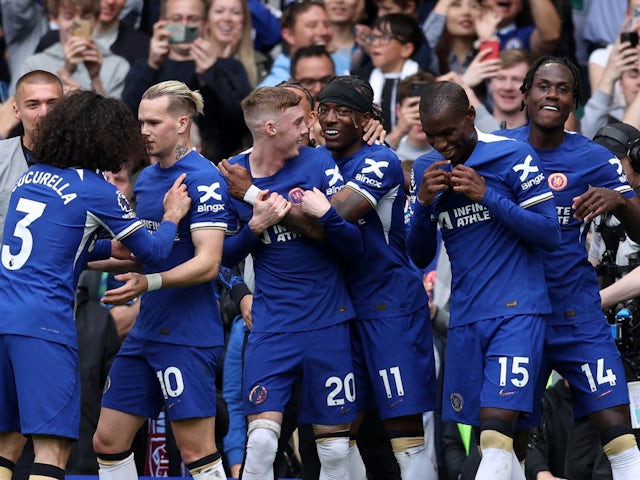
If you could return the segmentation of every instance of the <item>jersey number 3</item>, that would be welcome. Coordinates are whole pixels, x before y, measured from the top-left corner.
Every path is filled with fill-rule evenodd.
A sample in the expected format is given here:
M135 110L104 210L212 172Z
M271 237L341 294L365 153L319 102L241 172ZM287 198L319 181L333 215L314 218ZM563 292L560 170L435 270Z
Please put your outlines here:
M15 255L12 254L8 245L2 245L2 265L9 270L18 270L26 263L30 256L33 248L33 237L29 227L34 221L41 217L46 207L45 203L35 201L23 198L20 198L15 209L27 215L16 223L13 236L22 240L22 245L20 251Z

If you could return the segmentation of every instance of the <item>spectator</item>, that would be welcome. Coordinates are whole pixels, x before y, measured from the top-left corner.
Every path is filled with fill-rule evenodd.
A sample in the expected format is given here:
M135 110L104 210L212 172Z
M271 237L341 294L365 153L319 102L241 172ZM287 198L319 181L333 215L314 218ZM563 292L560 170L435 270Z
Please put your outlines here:
M126 0L100 0L100 14L93 30L93 37L97 44L105 51L110 50L113 54L123 57L130 64L137 60L148 56L150 38L144 33L135 29L127 23L120 20L121 14L125 8ZM41 52L60 40L60 31L57 29L48 31L41 39L36 48L36 52Z
M58 74L67 88L78 88L95 91L100 94L116 98L120 98L129 66L125 59L101 48L90 35L100 15L100 0L84 0L77 2L70 0L49 0L48 7L52 17L60 27L60 41L43 51L27 58L18 72L18 76L35 69L42 69ZM84 22L88 22L88 29L84 32L78 28ZM88 37L78 35L88 33Z
M501 67L489 81L489 88L492 107L492 113L496 120L500 124L502 129L510 129L522 126L527 123L527 117L523 107L523 97L519 88L522 83L531 64L530 56L526 51L519 49L507 49L500 52Z
M335 69L333 61L330 55L322 45L312 45L307 47L303 47L297 50L293 56L291 62L291 81L300 83L303 87L307 89L315 100L319 92L335 75Z
M483 4L498 11L501 19L497 26L497 35L500 41L500 49L518 48L531 52L533 58L553 52L561 34L561 19L551 0L530 0L526 2L522 0L484 0ZM518 20L523 11L525 3L528 5L532 19L532 24L524 25Z
M136 61L132 66L125 83L123 99L133 112L137 112L140 100L144 92L152 85L162 81L171 80L182 81L193 90L199 90L203 97L205 104L204 116L198 118L197 122L202 139L202 153L216 163L242 148L247 132L239 103L251 90L247 74L241 62L233 57L219 58L212 54L213 44L200 36L191 42L172 43L171 25L184 25L202 32L205 26L205 2L201 0L162 0L161 19L155 23L148 59Z
M283 51L276 58L269 74L263 80L259 86L272 86L289 79L291 57L299 48L311 45L321 45L330 46L333 34L330 21L324 6L321 0L303 0L291 3L283 12L281 20L281 26L283 41ZM336 53L331 53L337 74L343 74L348 72L350 67L350 58Z
M213 282L218 272L226 223L226 187L218 169L191 148L189 130L197 115L203 112L203 98L180 81L167 81L153 86L145 92L140 104L138 117L149 155L158 161L140 173L134 191L137 212L151 228L158 223L158 203L165 186L186 175L186 187L193 199L187 220L178 225L177 239L168 257L161 261L142 263L146 275L133 272L116 276L116 280L126 282L123 286L105 292L103 303L120 304L142 295L139 316L124 342L109 373L109 386L103 396L100 417L93 443L102 477L131 480L137 477L131 446L136 433L148 418L156 418L164 406L182 460L195 480L226 479L215 439L216 403L215 367L224 343L223 330Z
M15 102L13 106L13 113L17 123L21 124L24 130L24 135L0 141L0 205L0 230L3 228L12 190L16 181L35 161L31 155L31 151L38 123L44 117L63 94L63 88L60 79L53 74L40 70L35 70L24 75L17 81ZM2 240L2 232L0 231L0 244Z
M80 416L80 373L78 369L77 335L73 314L75 291L79 276L89 258L119 257L129 259L130 251L109 240L95 242L98 227L105 226L140 259L148 261L160 259L167 255L175 237L177 223L186 213L191 202L181 184L182 178L175 182L164 199L166 211L155 235L151 235L132 211L125 197L96 170L119 170L129 158L144 155L144 145L135 121L126 107L115 99L107 99L95 93L80 91L62 98L39 123L32 151L38 162L19 178L13 191L4 228L2 264L0 268L0 294L5 311L0 319L3 366L0 371L3 398L0 413L0 472L8 479L25 442L22 434L33 437L35 456L31 477L62 480L72 439L78 439ZM25 227L25 211L32 217ZM42 368L42 365L56 365L56 368ZM36 350L39 362L32 361Z
M538 386L540 396L552 368L571 383L575 418L588 415L597 429L616 479L631 480L640 476L640 454L630 426L628 389L624 380L625 374L618 350L601 312L598 280L594 270L587 260L585 241L591 220L604 213L612 212L619 218L632 240L640 240L640 201L626 180L619 162L611 162L611 152L580 135L565 131L564 125L571 112L581 103L580 73L576 65L566 58L541 57L532 64L521 88L530 122L527 126L501 132L509 137L529 142L539 155L554 192L561 231L561 247L545 254L543 261L552 310L546 321L544 354ZM538 407L528 423L539 422L540 412Z
M25 59L33 54L40 39L49 29L49 21L44 1L39 0L0 0L0 7L2 14L2 28L6 45L7 59L11 76L11 83L9 89L10 94L15 93L15 86L19 76L19 72Z
M434 81L433 75L423 72L419 72L405 78L399 82L397 92L397 100L396 115L398 119L396 126L387 137L387 142L396 152L401 161L410 160L412 161L432 149L422 129L419 116L419 105L421 92L428 82Z
M374 92L374 102L382 107L383 121L383 127L388 131L392 131L397 122L396 113L398 83L402 79L419 71L419 64L412 59L413 54L419 49L425 39L415 19L407 15L401 14L390 14L385 16L376 18L370 34L365 39L368 46L367 50L374 68L370 75L369 80Z
M598 130L608 124L622 119L627 106L631 104L640 90L640 57L636 48L631 46L629 42L621 42L617 39L610 50L609 58L596 87L591 96L586 103L581 121L582 133L589 138L593 138ZM615 99L616 88L618 86L621 98Z
M356 41L356 25L364 19L365 11L365 0L325 0L325 7L333 29L333 33L330 50L348 58L350 58L357 46Z
M235 57L242 63L249 79L250 84L254 87L267 75L271 60L265 55L255 50L253 44L251 18L248 5L246 0L213 0L210 5L207 18L207 24L205 28L205 36L211 44L210 54L214 57L222 58Z

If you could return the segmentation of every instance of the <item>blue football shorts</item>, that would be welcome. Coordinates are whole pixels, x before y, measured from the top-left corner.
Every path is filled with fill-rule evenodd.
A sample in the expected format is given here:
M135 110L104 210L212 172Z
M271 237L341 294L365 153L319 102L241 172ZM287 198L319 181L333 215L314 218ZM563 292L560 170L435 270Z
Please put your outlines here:
M480 409L487 407L518 411L525 416L532 412L543 347L544 329L544 317L540 315L513 315L484 320L448 329L446 350L443 401L443 420L477 426L480 424Z
M222 347L194 347L143 340L129 335L123 344L112 365L103 396L102 406L112 409L148 418L156 418L164 405L170 421L191 418L212 417L216 415L216 402L215 369Z
M246 415L272 411L282 412L290 397L296 379L301 378L298 418L301 423L321 425L338 425L354 421L356 414L355 402L356 398L355 383L350 345L349 321L313 331L276 333L250 332L246 346L243 379L243 391Z
M629 396L625 373L619 352L611 333L610 328L601 312L594 313L593 318L584 322L566 325L547 325L546 330L544 352L540 380L537 388L539 397L542 396L548 377L554 369L569 382L573 399L574 417L579 418L597 411L629 403ZM530 422L521 422L520 426L527 427L539 425L541 417L541 403L534 411Z
M436 409L436 380L433 342L428 305L411 314L403 316L365 320L359 319L353 321L352 334L352 344L358 396L358 412L377 408L382 419L394 418L408 415L419 414Z
M80 412L80 370L77 350L69 346L36 338L18 335L1 335L0 340L0 432L20 432L26 434L52 435L77 440L79 434Z

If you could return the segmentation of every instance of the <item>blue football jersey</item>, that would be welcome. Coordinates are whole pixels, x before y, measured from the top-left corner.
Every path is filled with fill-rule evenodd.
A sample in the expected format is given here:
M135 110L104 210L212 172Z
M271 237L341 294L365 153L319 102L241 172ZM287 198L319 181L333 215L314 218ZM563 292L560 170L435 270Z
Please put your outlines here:
M347 287L359 319L371 319L410 314L429 302L422 283L421 274L410 260L406 251L404 210L406 199L404 191L404 175L400 161L394 151L383 145L365 145L351 157L337 160L340 171L346 182L346 186L355 190L365 197L374 208L357 222L362 234L365 255L347 270ZM326 146L318 150L327 151Z
M601 187L615 189L628 198L634 197L635 193L628 183L620 161L608 150L580 134L565 131L565 141L557 148L550 150L536 149L547 177L548 184L554 194L558 219L561 230L561 245L552 252L545 252L543 256L546 278L554 314L546 321L551 324L562 324L575 323L576 318L591 318L594 311L599 312L601 308L598 279L594 268L588 261L588 254L585 243L591 224L574 218L571 206L574 198L583 194L591 187ZM529 126L497 133L524 141L529 141Z
M154 239L135 216L125 196L96 172L79 169L61 169L38 163L25 172L18 180L11 196L4 232L0 273L0 303L2 310L0 317L0 332L36 337L77 347L76 330L73 320L75 290L80 273L84 268L100 227L104 228L115 238L122 241L144 257L149 256L142 247L143 242L148 245L160 242L166 244L164 255L168 252L176 229L171 222L163 222L172 226L163 239ZM137 235L143 241L133 244L126 242ZM155 257L163 253L156 251Z
M149 230L155 231L163 215L162 200L166 192L182 173L186 173L185 185L192 201L190 211L180 223L171 253L167 258L161 261L144 263L145 274L169 270L194 257L195 249L191 239L191 232L201 228L226 230L227 218L226 205L228 201L228 191L226 181L216 166L195 151L191 151L169 168L163 168L158 164L151 165L143 170L139 176L134 189L137 213ZM220 315L215 295L215 282L211 281L186 287L166 288L142 294L140 314L129 335L158 342L205 347L224 345L224 337Z
M255 241L251 252L254 261L255 287L252 312L253 320L252 332L296 332L319 329L349 320L354 316L353 308L346 291L345 284L337 255L329 246L306 238L281 223L267 228L260 239ZM329 155L316 149L302 146L299 156L287 160L282 169L273 176L254 178L253 182L257 187L281 194L285 198L292 198L294 202L293 208L299 208L295 203L295 194L301 190L311 190L314 186L329 197L343 186L343 180L335 163ZM229 208L232 220L229 227L230 233L238 233L252 217L252 206L232 197ZM250 172L249 154L241 154L229 160L231 164L240 164ZM225 248L234 239L230 238L225 241Z
M451 263L452 277L450 326L454 327L492 318L524 314L543 314L551 312L538 248L513 230L509 223L512 217L525 215L526 211L534 212L548 230L551 237L558 234L552 193L546 184L544 172L534 151L527 144L502 137L478 132L478 143L464 165L472 168L484 178L488 190L481 202L475 202L464 194L448 191L439 193L431 204L431 221L438 221ZM434 150L416 159L414 166L414 189L418 192L424 171L433 163L444 158ZM425 208L416 204L414 195L414 208ZM442 168L453 169L452 164Z

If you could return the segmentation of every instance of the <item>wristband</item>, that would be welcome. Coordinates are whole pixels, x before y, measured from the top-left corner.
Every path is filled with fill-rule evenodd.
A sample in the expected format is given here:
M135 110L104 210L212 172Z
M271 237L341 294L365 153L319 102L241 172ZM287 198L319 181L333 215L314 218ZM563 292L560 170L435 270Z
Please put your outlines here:
M154 273L152 274L148 274L144 276L146 277L148 284L147 291L152 291L160 289L162 286L162 278L160 273Z
M257 196L261 191L262 190L257 187L253 183L246 192L243 198L244 201L252 205L254 204L257 197Z

